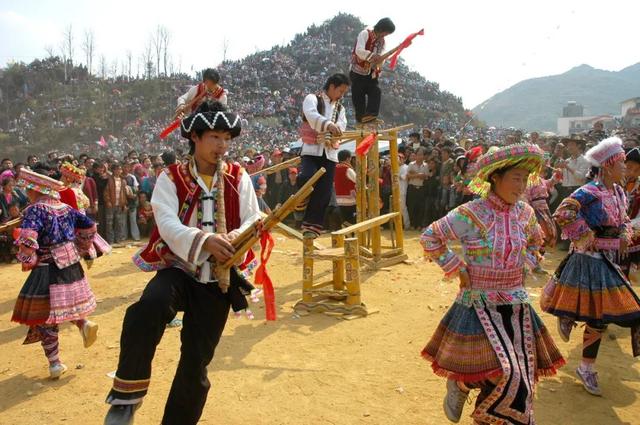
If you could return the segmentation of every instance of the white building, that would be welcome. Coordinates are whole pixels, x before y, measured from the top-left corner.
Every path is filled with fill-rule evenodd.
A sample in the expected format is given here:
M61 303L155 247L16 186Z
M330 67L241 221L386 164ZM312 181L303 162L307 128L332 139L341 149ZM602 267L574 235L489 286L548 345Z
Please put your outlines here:
M572 134L585 132L591 130L595 122L602 121L605 127L606 128L612 125L615 125L613 115L599 115L597 116L573 117L561 117L557 119L557 134L560 136L568 136Z
M625 117L627 113L630 109L636 109L634 108L640 109L640 97L635 97L626 100L620 103L621 105L621 117Z

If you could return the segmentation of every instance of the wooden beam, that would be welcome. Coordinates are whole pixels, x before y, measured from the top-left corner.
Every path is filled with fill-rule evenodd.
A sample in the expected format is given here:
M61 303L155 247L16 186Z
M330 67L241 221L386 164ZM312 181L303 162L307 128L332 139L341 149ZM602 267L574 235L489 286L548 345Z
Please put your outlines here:
M302 200L309 196L313 189L313 186L326 171L322 166L297 192L288 199L278 208L258 223L254 223L242 232L237 238L233 240L232 244L236 250L234 254L223 266L229 268L236 264L239 260L260 238L259 231L270 231L277 223L282 221L287 215L291 213Z
M385 223L394 218L400 213L396 212L392 212L376 217L367 220L345 228L332 232L332 235L347 235L350 233L361 233L365 231Z
M280 171L287 168L297 166L301 161L301 157L295 157L288 160L278 164L272 166L254 173L250 174L250 176L259 175L257 174L268 175Z

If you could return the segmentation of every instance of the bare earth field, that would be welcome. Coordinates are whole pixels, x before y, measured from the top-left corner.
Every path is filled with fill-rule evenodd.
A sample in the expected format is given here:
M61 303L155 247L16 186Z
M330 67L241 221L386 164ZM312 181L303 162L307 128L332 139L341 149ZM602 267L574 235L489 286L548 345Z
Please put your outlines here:
M406 246L411 262L375 273L363 272L362 300L378 313L350 321L322 314L296 316L291 308L301 295L301 242L275 235L277 243L269 267L276 289L278 321L265 323L262 304L255 305L256 320L230 318L208 373L212 386L201 424L448 424L441 407L446 382L432 373L429 364L418 355L456 294L457 282L444 282L439 268L423 260L417 232L407 232ZM136 301L151 275L138 271L129 259L137 247L116 248L111 256L97 260L88 275L99 304L93 318L100 326L98 342L86 350L74 325L64 324L60 334L61 357L70 370L58 381L48 381L47 363L39 344L21 345L27 328L10 322L14 301L26 277L18 265L0 265L0 424L101 424L108 406L103 402L112 382L106 375L116 368L122 319L128 305ZM612 326L605 336L597 365L604 394L600 399L586 394L573 375L580 358L581 329L575 331L569 344L555 338L569 362L555 378L543 380L538 387L535 405L537 424L592 425L640 424L640 366L631 355L628 331ZM136 424L159 424L179 355L179 329L167 329L156 354L150 391L137 415ZM545 277L527 281L536 306ZM563 253L551 253L544 268L552 271ZM552 334L557 336L554 317L541 314ZM328 277L330 262L316 265L316 273ZM470 424L471 404L466 407L462 424Z

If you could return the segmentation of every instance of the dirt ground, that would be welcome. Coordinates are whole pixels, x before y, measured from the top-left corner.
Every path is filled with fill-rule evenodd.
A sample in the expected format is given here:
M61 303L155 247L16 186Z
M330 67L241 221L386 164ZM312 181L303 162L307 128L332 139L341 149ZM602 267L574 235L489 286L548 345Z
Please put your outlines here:
M363 274L362 298L369 308L380 311L365 318L346 321L322 313L298 317L291 308L301 295L301 243L276 235L277 244L269 267L276 289L278 321L265 323L263 305L255 305L256 320L230 318L209 371L212 386L201 424L448 424L441 410L445 381L431 373L430 365L418 355L456 294L457 282L444 282L438 267L423 261L417 232L408 232L406 242L411 264L402 264L385 271ZM59 381L48 381L47 363L39 344L21 345L27 328L9 321L15 298L26 277L18 265L0 265L0 424L100 424L107 409L104 400L112 381L106 375L116 368L122 319L127 306L136 301L151 275L138 271L129 260L136 247L116 248L113 254L96 262L87 273L98 300L98 308L92 317L100 326L98 342L85 350L77 330L69 324L63 325L60 335L60 353L69 370ZM535 408L538 424L591 425L640 424L640 367L631 355L628 330L612 327L605 337L597 365L604 396L599 398L588 395L577 382L574 375L580 356L581 332L576 331L569 344L555 338L569 363L556 377L542 381L538 387ZM137 415L136 424L158 424L179 356L179 329L167 329L156 354L150 391ZM536 305L545 277L527 282ZM561 253L550 254L545 268L553 271ZM557 335L553 316L541 314L553 335ZM316 273L327 277L331 264L324 263L316 267ZM470 424L471 405L467 405L461 423Z

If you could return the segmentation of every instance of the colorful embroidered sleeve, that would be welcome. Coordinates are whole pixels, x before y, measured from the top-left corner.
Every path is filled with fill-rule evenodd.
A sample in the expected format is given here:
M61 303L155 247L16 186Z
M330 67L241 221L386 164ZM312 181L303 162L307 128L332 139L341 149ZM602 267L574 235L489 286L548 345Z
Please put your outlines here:
M534 211L530 206L526 205L528 218L525 230L527 237L527 243L525 255L525 263L533 270L539 263L542 257L540 253L540 249L544 243L544 239L542 230L536 218Z
M29 207L24 211L22 225L15 231L15 243L19 248L16 258L23 264L23 270L29 270L37 265L38 257L36 251L39 247L38 240L39 233L42 229L44 214L47 212L39 205L36 204Z
M447 246L447 242L451 241L458 240L465 234L470 225L465 221L463 216L457 208L439 220L431 224L424 232L421 237L421 243L424 249L425 254L431 261L435 261L445 272L445 277L450 277L456 274L461 267L465 265L464 261Z
M574 192L571 196L564 199L556 211L553 216L556 222L561 227L561 239L570 240L577 246L587 246L594 241L594 233L590 228L585 218L584 211L586 206L595 200L595 196L582 187Z

